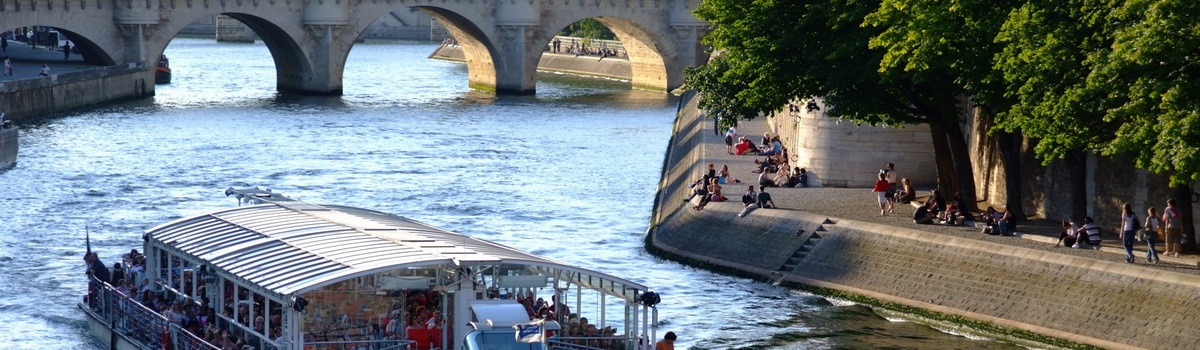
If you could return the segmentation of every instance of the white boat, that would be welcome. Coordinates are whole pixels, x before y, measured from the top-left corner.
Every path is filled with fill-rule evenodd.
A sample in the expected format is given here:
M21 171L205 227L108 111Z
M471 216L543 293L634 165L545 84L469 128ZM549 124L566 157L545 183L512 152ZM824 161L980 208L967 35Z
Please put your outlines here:
M365 209L299 202L264 189L226 190L248 204L180 219L147 230L143 235L144 273L126 273L131 280L152 279L150 297L164 298L203 312L205 305L217 310L212 317L173 316L174 323L151 307L158 302L123 295L120 289L91 277L90 294L79 306L87 316L90 331L113 349L221 349L235 337L242 349L638 349L656 338L658 296L639 283L529 254L514 248L457 234L398 216ZM538 297L557 301L558 313L532 321L524 303ZM432 309L444 316L427 322L433 328L405 330L392 322L423 317ZM215 337L206 331L215 327L227 333ZM599 334L581 334L580 330L597 329Z

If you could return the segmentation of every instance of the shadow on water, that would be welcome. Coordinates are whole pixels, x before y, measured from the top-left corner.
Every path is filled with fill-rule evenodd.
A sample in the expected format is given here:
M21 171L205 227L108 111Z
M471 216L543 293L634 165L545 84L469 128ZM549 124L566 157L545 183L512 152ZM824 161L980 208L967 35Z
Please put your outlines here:
M833 306L826 302L826 306L796 309L786 318L754 323L753 327L765 330L781 328L782 332L763 332L772 334L769 338L752 340L729 338L711 339L712 344L720 348L757 349L808 349L812 348L833 349L1021 349L1025 347L988 340L964 342L962 337L942 332L923 324L903 321L893 322L875 313L870 307L859 305ZM694 350L709 349L701 345L688 348Z

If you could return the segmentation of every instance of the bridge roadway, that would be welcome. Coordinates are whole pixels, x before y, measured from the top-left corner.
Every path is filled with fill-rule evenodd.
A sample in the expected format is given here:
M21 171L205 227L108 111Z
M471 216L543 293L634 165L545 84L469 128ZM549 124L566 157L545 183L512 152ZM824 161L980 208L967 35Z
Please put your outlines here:
M555 34L568 25L585 18L594 18L609 27L623 43L630 58L635 87L669 92L682 84L684 67L701 65L707 58L699 42L710 26L691 14L701 0L262 0L0 0L0 24L7 29L34 26L56 27L74 42L87 64L110 66L135 63L149 72L172 38L188 24L223 13L248 25L263 40L275 60L278 90L317 94L336 95L342 92L342 73L349 50L370 24L394 11L421 10L443 23L464 49L471 88L500 93L534 94L538 61Z

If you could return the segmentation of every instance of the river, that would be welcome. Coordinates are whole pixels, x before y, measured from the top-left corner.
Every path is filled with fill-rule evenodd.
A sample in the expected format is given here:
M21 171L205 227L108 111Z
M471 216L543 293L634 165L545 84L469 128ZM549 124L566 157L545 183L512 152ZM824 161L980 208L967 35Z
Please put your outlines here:
M914 322L884 318L866 308L761 283L699 270L651 257L641 248L678 100L665 94L629 89L628 83L541 73L536 96L497 97L468 90L465 65L425 59L435 46L427 43L371 42L356 44L346 64L343 97L297 97L276 94L273 61L263 44L216 43L208 39L176 38L166 50L175 72L172 85L160 85L154 98L23 121L18 165L0 173L0 316L0 348L41 349L103 349L86 331L84 317L75 306L85 291L82 259L85 231L101 258L109 263L131 248L140 248L142 231L170 220L237 204L221 192L229 186L263 186L306 201L377 209L640 282L661 292L659 335L670 329L680 335L679 349L771 348L790 349L917 348L922 349L1017 348L1002 342L961 337Z

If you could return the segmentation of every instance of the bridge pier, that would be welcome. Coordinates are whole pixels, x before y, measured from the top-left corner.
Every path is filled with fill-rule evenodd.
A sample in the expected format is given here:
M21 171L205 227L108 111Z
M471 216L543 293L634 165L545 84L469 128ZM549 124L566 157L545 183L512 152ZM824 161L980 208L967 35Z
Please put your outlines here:
M288 87L289 90L308 95L342 95L342 81L345 59L348 53L349 45L340 45L341 39L345 31L345 26L333 25L305 25L308 33L312 40L311 44L306 46L310 49L311 63L310 68L299 76L298 84ZM279 72L279 75L285 75L289 72Z
M496 85L495 90L496 94L519 95L535 94L536 90L536 72L538 63L540 59L540 52L536 55L531 55L527 48L531 43L531 36L538 26L518 25L497 25L498 57L494 58L496 65Z

